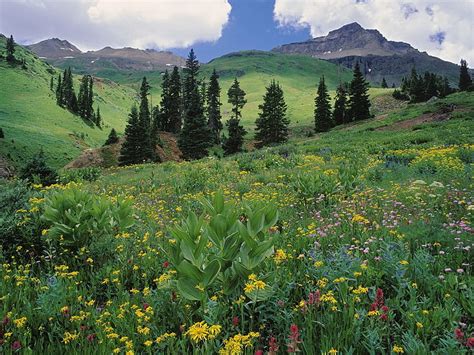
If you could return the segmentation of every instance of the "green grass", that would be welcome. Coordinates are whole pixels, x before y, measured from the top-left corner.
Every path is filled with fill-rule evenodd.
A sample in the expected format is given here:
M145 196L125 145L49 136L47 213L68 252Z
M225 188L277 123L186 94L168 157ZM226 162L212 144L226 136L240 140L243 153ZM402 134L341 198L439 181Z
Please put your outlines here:
M25 59L27 68L23 70L20 65L13 67L0 59L0 125L3 129L6 138L0 143L0 154L5 157L17 167L21 166L36 152L41 148L45 151L49 163L55 167L61 167L80 154L84 148L102 146L112 126L120 132L124 129L128 112L135 92L131 88L105 80L94 84L94 109L99 105L104 124L103 129L99 129L88 125L80 118L57 106L55 100L55 95L49 88L51 75L56 77L60 72L38 59L28 51L16 46L16 58ZM75 87L77 93L79 85L79 78L75 77ZM0 53L4 47L4 42L0 42Z

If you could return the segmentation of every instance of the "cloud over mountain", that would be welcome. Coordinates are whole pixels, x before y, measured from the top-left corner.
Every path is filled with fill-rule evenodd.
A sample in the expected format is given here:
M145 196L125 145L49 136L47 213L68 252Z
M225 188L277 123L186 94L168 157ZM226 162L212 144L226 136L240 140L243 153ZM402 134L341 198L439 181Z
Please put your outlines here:
M282 26L303 27L309 27L313 37L324 35L334 28L338 28L347 23L356 21L366 28L376 28L389 38L394 40L408 42L415 47L428 53L456 63L462 58L466 58L470 63L474 64L473 34L474 30L474 3L469 0L307 0L275 0L274 17Z
M137 0L129 1L107 0L62 0L11 0L0 2L0 32L13 33L17 39L29 42L35 42L44 38L55 37L66 38L77 44L83 49L94 49L109 45L120 47L127 46L143 48L160 48L185 47L197 42L214 41L219 39L230 15L231 5L227 0Z

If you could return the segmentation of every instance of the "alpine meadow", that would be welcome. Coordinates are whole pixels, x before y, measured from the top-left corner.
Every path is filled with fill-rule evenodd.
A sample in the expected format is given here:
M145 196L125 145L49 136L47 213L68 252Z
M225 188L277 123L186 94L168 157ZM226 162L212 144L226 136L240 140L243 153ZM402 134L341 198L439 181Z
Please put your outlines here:
M314 0L220 0L52 1L33 2L13 0L0 3L0 353L5 354L174 354L270 355L289 354L471 354L474 350L474 103L472 25L474 7L467 1L392 1Z

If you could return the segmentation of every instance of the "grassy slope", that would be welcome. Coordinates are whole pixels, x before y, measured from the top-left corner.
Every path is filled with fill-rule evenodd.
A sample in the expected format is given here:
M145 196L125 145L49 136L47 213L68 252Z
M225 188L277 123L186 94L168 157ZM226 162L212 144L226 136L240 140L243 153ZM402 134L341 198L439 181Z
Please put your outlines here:
M0 142L0 154L7 157L14 165L20 166L42 147L46 153L49 163L56 167L62 166L75 157L85 148L98 146L103 143L112 126L122 132L125 125L127 114L131 104L134 91L128 87L102 80L95 84L95 107L99 104L104 124L103 130L88 125L81 119L56 105L54 93L49 90L49 82L52 75L58 76L56 70L38 59L28 51L18 46L15 53L17 57L26 60L27 69L22 69L20 65L13 68L3 60L0 60L0 125L3 129L6 138ZM5 42L0 40L0 53L4 51ZM80 78L76 78L75 87L77 92Z

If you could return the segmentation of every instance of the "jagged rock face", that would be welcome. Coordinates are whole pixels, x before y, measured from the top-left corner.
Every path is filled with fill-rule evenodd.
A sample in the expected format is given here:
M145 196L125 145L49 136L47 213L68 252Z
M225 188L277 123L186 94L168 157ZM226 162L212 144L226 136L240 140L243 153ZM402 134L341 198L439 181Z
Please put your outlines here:
M41 58L50 59L64 58L68 58L74 57L82 53L78 48L66 40L62 40L57 38L51 38L32 45L26 46Z
M373 55L382 56L401 55L417 51L407 43L388 41L378 30L367 30L363 28L357 23L351 23L331 32L326 36L318 37L305 42L286 44L272 50L283 53L294 53L310 55L322 59L332 59L350 56L362 56Z

